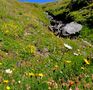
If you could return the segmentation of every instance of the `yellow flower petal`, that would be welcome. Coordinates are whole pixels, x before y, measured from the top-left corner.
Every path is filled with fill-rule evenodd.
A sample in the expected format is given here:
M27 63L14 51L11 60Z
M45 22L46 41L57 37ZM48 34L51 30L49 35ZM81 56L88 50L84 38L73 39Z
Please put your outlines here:
M90 64L88 60L86 59L84 59L84 61L88 66Z
M41 73L38 74L39 77L43 77L45 75Z
M12 89L8 86L6 86L6 89L8 90Z
M27 74L31 77L36 75L35 74L31 72L32 73Z
M55 68L58 68L58 65L55 65Z
M65 61L65 63L71 63L71 61L67 61L69 60Z
M56 65L53 67L53 70L57 70L59 67L60 66Z
M81 67L82 70L84 70L84 67Z
M7 84L9 83L9 80L4 80L3 82Z
M6 30L5 32L6 34L9 33L9 30Z
M27 51L33 54L35 54L36 50L36 47L32 45L28 45L27 47Z
M3 64L1 63L0 63L1 66Z

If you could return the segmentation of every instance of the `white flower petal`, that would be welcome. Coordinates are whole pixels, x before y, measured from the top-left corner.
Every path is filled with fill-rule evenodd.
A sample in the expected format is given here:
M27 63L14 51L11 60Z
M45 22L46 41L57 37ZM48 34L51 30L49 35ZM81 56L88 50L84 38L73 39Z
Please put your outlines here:
M76 56L78 56L80 54L74 53L72 53Z
M69 45L64 43L64 45L67 49L71 49L73 48Z
M12 70L8 69L7 70L6 68L5 73L10 74L12 73Z

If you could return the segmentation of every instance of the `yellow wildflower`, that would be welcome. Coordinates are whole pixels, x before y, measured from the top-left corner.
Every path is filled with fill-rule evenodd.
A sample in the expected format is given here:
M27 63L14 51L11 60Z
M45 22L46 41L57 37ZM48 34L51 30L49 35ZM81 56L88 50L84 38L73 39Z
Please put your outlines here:
M59 66L57 65L56 64L53 68L53 71L58 70Z
M11 89L10 86L6 86L6 89L9 90Z
M67 60L66 59L65 63L69 63L68 64L72 62Z
M84 59L85 64L89 65L91 63L86 59Z
M84 67L81 67L82 70L84 70Z
M77 49L78 52L80 52L80 49Z
M7 30L6 29L5 34L9 33L9 30Z
M15 68L14 68L11 70L15 71Z
M28 45L27 48L30 53L34 54L36 51L36 47L32 45Z
M58 68L58 65L55 65L55 68Z
M81 55L81 53L80 49L77 49L79 55Z
M4 80L3 82L7 84L9 83L9 80Z
M32 73L27 74L31 77L35 76L35 74L31 72Z
M0 63L1 66L3 64L1 63Z
M40 73L37 75L40 77L44 77L44 74Z

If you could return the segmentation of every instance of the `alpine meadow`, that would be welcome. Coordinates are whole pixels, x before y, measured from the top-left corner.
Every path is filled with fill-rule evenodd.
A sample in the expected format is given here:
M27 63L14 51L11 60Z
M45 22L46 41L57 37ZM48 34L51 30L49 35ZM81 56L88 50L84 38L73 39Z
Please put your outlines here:
M56 0L55 2L41 3L20 2L17 0L0 0L0 90L93 90L93 0Z

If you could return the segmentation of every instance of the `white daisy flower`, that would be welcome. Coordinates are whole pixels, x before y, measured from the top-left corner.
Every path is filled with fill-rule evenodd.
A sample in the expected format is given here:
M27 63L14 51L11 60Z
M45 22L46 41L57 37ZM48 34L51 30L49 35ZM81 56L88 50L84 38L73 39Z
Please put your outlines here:
M5 73L10 74L12 74L12 70L8 69L7 70L6 68Z

